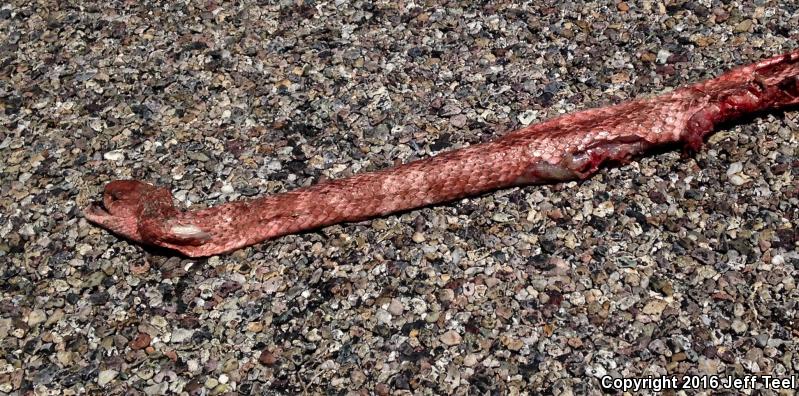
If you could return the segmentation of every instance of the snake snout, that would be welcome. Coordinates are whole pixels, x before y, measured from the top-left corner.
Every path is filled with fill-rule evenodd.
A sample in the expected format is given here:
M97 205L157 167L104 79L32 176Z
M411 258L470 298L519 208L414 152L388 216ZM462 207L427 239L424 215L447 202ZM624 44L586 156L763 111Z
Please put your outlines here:
M108 218L113 217L105 208L101 202L92 202L84 209L83 213L85 218L90 221L96 223L101 224L105 222Z
M86 212L91 215L96 217L109 216L111 215L101 202L93 202L86 208Z

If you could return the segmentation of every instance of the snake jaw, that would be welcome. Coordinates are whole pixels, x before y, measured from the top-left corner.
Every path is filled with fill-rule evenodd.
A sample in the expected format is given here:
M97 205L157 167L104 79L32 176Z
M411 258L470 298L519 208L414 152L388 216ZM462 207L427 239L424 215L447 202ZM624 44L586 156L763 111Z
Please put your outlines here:
M83 215L89 222L94 223L116 234L137 242L143 242L143 238L139 232L136 218L128 216L121 216L113 214L108 210L102 202L93 202L86 207L83 211Z
M140 226L140 219L149 215L144 204L150 202L162 203L165 197L169 202L169 206L173 212L177 212L171 204L171 195L168 191L158 188L146 183L132 180L117 180L105 185L102 201L92 203L84 209L83 214L87 220L128 239L142 243L148 243L146 236ZM170 214L170 210L161 210L163 216Z
M101 202L90 203L82 213L87 220L100 226L113 233L135 242L177 250L190 257L200 256L203 250L202 245L212 239L212 234L199 225L180 219L180 213L174 205L172 196L168 189L156 187L147 183L131 180L117 180L106 185Z

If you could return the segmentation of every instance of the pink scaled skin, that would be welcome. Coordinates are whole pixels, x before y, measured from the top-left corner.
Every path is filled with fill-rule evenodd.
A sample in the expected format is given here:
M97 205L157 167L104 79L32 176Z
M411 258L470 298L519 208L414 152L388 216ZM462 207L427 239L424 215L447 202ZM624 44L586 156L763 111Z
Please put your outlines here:
M798 50L729 71L716 78L684 87L655 97L640 99L608 107L587 110L559 117L512 132L494 141L475 145L384 170L326 182L284 193L246 201L236 201L210 208L190 211L177 210L168 189L133 180L117 180L106 185L102 202L89 205L83 213L88 220L112 232L135 242L172 249L191 257L221 254L279 236L342 222L355 221L447 201L509 186L558 182L589 177L605 163L624 163L656 146L680 143L699 150L705 136L717 125L747 114L799 104L799 54Z

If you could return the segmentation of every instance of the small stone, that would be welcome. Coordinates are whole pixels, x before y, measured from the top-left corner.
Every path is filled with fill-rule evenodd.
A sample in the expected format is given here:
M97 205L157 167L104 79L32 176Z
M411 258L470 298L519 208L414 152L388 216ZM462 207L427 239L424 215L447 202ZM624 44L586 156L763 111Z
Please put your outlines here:
M607 375L607 371L603 366L596 364L598 365L590 366L586 367L586 373L587 373L594 376L595 377L599 378L603 377Z
M151 337L148 333L140 332L134 339L130 341L129 345L132 350L137 350L145 348L149 345L151 341Z
M212 396L224 394L229 391L230 386L226 384L216 384L218 385L214 387L210 393Z
M736 174L729 176L730 183L731 183L736 186L740 186L747 183L747 178L746 178L740 174Z
M645 62L654 62L656 59L656 55L653 53L648 51L641 54L640 59Z
M165 356L171 360L172 362L176 362L178 357L176 352L174 351L176 350L168 350L164 352L163 351L164 356Z
M507 348L512 351L518 351L524 346L524 342L517 338L513 337L504 336L500 338L503 345Z
M277 361L277 356L272 352L266 349L264 349L261 353L259 357L259 362L267 366L273 366Z
M100 371L98 377L97 382L100 387L107 385L110 382L117 376L119 372L115 370L102 370L104 371Z
M517 118L522 125L526 126L530 124L537 119L537 112L533 110L528 110L524 112L520 114L519 114Z
M660 49L657 54L656 58L656 62L659 64L665 64L668 59L671 55L671 54L668 50L664 49Z
M735 332L739 334L743 333L747 330L748 326L745 321L738 319L736 319L732 321L731 327Z
M388 396L390 393L390 389L386 384L380 383L375 386L375 390L378 396Z
M726 174L733 185L739 186L745 184L749 180L747 176L742 173L743 167L743 163L739 161L731 164L727 169Z
M262 321L255 321L248 323L246 327L247 331L248 331L255 333L259 333L264 330L264 325Z
M705 357L700 357L699 361L697 366L699 373L707 375L714 375L719 373L719 367L721 362L717 359L709 359Z
M359 370L352 370L350 374L350 381L353 386L358 387L362 386L363 384L367 379L367 378L363 371Z
M150 367L140 367L136 373L138 377L144 380L148 380L151 378L155 375L155 371Z
M499 223L504 223L512 221L513 219L511 216L505 213L496 213L492 216L492 220Z
M34 327L46 320L46 314L43 310L39 309L33 309L28 316L28 320L27 322L30 327Z
M753 23L751 19L746 19L735 25L734 29L733 29L735 33L744 33L749 31L752 27Z
M598 217L603 218L610 214L614 213L614 204L610 201L605 201L597 205L592 212L592 215Z
M449 346L459 345L462 339L460 335L456 331L452 330L448 330L448 331L441 335L440 338L441 342Z
M397 316L401 315L404 311L404 307L402 303L397 299L393 299L389 305L388 310L392 315Z
M145 261L140 264L132 263L131 263L129 267L131 274L136 275L142 275L148 273L150 269L150 264L146 261Z
M673 295L673 288L672 284L668 279L664 278L657 277L653 277L653 278L650 282L650 287L655 291L659 292L667 297Z
M734 162L730 164L726 173L728 176L741 172L743 168L743 163L739 161L738 162Z
M155 384L151 385L144 388L144 393L147 395L161 395L166 394L169 387L169 383L165 382Z
M57 352L56 353L56 357L59 363L65 366L70 364L72 363L74 354L70 351L59 351Z
M722 23L728 20L730 16L729 12L728 12L722 7L717 7L712 10L713 14L717 23Z
M415 232L412 236L412 240L417 243L421 243L425 241L426 239L424 234L420 232Z
M4 318L0 318L0 339L5 339L13 328L13 323L11 319Z
M97 119L96 119L89 121L89 127L96 132L100 132L104 128L104 124L101 120Z
M168 324L168 323L164 317L159 315L153 316L150 322L151 324L156 327L161 329L165 328Z
M206 162L210 159L207 155L202 152L199 152L191 151L187 153L187 157L195 161L202 162Z
M107 152L103 155L104 159L111 161L119 161L124 160L125 156L123 151L121 150L115 150Z
M626 2L619 2L617 5L617 9L622 12L626 12L629 11L630 7L629 6Z
M322 338L319 334L319 333L318 329L310 329L312 330L305 334L305 337L307 341L312 342L317 342L321 340Z
M434 323L439 320L440 314L439 312L438 312L430 312L425 315L425 321L428 323Z
M172 343L182 343L190 339L195 331L179 328L173 331L171 339Z
M649 315L660 315L665 308L669 304L665 300L657 299L652 299L646 304L642 310L643 313Z
M428 305L423 299L419 298L413 298L410 302L410 307L409 309L413 310L414 313L418 315L422 315L426 313L428 309Z
M465 114L460 114L450 118L450 123L453 127L460 128L464 127L468 120Z
M462 113L462 109L461 108L454 104L446 104L441 110L440 114L445 117L454 116Z
M391 314L386 310L381 308L376 311L375 316L378 322L383 324L387 324L391 322L392 318Z

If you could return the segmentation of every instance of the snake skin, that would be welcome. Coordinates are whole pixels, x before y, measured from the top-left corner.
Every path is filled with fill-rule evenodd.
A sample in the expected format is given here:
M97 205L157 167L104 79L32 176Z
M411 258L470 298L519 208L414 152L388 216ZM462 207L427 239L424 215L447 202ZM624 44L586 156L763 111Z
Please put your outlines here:
M603 165L626 162L654 147L680 143L697 150L715 125L752 113L799 104L799 53L793 52L734 69L716 78L688 86L657 96L562 116L512 132L494 141L471 146L384 170L326 182L284 193L251 200L233 202L206 209L183 211L176 208L168 189L133 180L116 180L105 186L102 203L90 204L83 212L89 221L132 241L172 249L191 257L221 254L279 236L342 222L356 221L447 201L509 186L558 182L589 177Z

